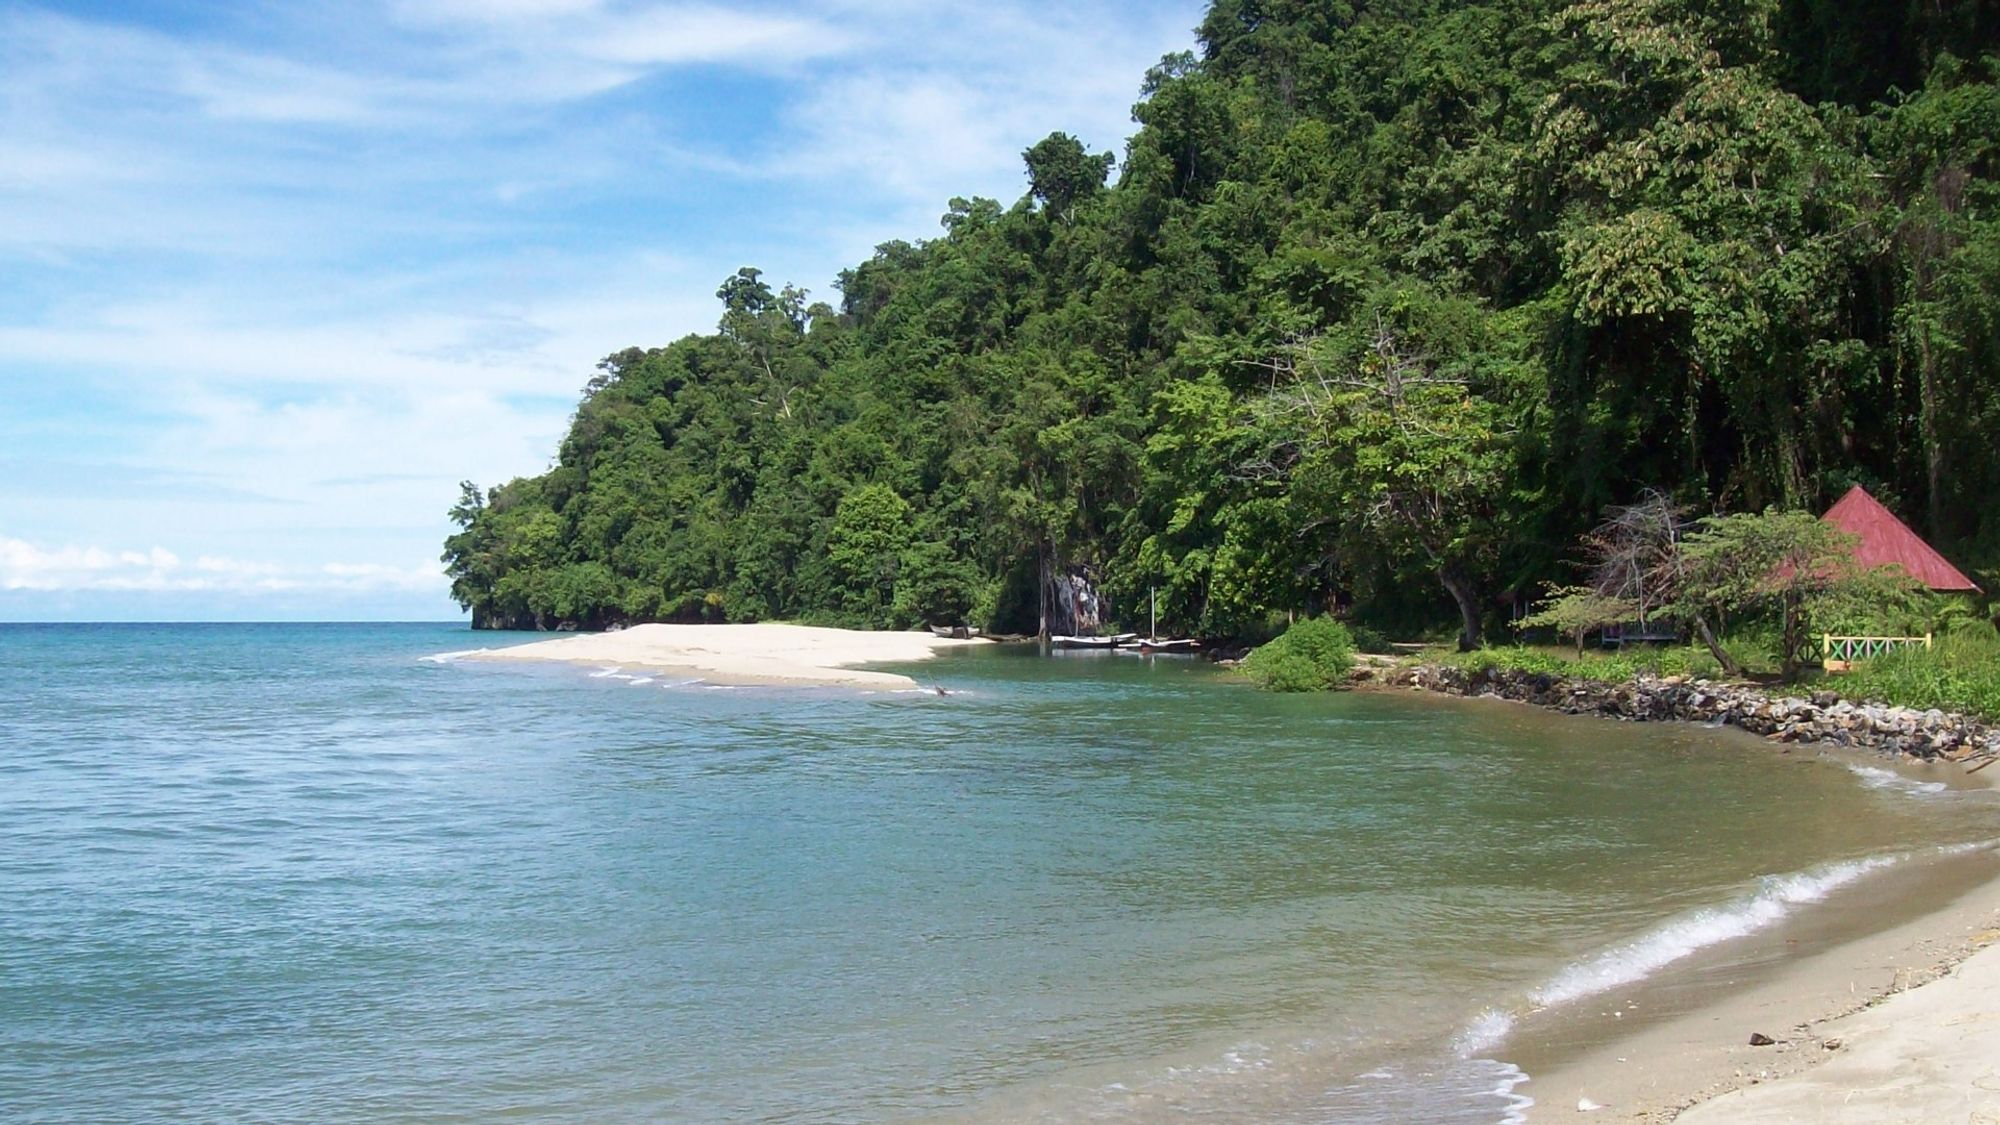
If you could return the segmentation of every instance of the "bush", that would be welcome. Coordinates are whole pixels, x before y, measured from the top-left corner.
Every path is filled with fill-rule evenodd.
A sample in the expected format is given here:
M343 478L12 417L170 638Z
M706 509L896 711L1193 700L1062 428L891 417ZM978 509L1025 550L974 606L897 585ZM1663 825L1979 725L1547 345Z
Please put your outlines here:
M1518 646L1489 648L1445 658L1444 662L1470 671L1499 670L1608 682L1626 682L1643 675L1706 677L1719 674L1719 667L1709 652L1693 647L1638 648L1617 652L1589 652L1580 657L1559 649Z
M1355 640L1346 627L1330 617L1315 617L1296 622L1278 637L1253 651L1244 661L1243 669L1268 690L1290 692L1326 690L1343 682L1354 664Z
M1869 660L1846 675L1828 681L1845 697L1903 706L1956 711L1989 719L2000 719L2000 636L1988 622L1974 620L1957 622L1949 632L1936 638L1933 649L1907 648Z
M1356 650L1370 654L1391 654L1393 649L1386 636L1378 630L1366 625L1356 625L1349 627Z

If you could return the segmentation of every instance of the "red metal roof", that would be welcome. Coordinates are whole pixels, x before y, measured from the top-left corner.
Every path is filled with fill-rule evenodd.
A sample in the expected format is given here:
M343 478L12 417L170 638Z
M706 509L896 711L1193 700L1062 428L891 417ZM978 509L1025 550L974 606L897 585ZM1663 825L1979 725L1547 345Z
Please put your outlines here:
M1898 565L1914 578L1932 590L1947 592L1979 592L1979 587L1945 559L1862 487L1857 485L1821 517L1860 540L1855 559L1865 570L1886 565Z

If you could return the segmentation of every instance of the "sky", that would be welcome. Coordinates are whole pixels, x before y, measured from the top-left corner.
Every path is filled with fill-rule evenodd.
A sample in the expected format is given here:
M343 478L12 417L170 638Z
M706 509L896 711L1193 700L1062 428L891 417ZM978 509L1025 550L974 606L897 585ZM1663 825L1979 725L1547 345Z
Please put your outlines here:
M1015 201L1027 187L1020 152L1056 129L1121 155L1142 74L1165 53L1192 48L1199 2L937 3L843 0L764 6L573 0L350 0L259 5L0 1L0 620L451 619L459 615L437 561L461 479L488 485L544 470L598 359L715 327L719 282L745 264L837 303L833 279L885 240L930 238L953 195Z

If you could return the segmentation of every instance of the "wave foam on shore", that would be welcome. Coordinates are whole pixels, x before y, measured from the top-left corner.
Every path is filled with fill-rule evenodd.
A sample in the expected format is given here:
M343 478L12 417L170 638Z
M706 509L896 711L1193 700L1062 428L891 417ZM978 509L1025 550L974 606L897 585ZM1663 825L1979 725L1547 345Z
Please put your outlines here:
M1782 922L1803 907L1822 902L1835 891L1868 875L1928 854L1958 855L1995 844L1991 842L1948 845L1939 848L1871 856L1827 864L1797 872L1762 877L1754 890L1730 902L1697 909L1666 920L1645 933L1568 965L1528 993L1526 1000L1530 1011L1554 1007L1645 980L1668 966L1721 943L1748 936ZM1459 1056L1468 1060L1497 1050L1515 1028L1517 1013L1500 1007L1488 1007L1466 1023L1453 1042ZM1890 774L1896 781L1913 785L1898 775Z

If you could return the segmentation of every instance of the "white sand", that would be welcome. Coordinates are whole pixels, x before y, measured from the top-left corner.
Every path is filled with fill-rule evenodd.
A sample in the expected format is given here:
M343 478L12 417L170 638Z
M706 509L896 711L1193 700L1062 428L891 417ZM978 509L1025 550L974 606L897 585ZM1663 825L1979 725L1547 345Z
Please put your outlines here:
M1854 1125L1948 1122L2000 1125L2000 878L1970 887L1940 908L1787 964L1762 981L1745 981L1729 994L1595 1046L1544 1073L1529 1065L1534 1077L1521 1091L1535 1098L1530 1121L1631 1122L1706 1125L1790 1122ZM1771 1046L1750 1046L1747 1035L1756 1030L1778 1040Z
M1929 1123L1958 1122L2000 1124L2000 949L1987 948L1958 965L1947 976L1815 1029L1820 1038L1840 1044L1821 1065L1773 1082L1741 1089L1696 1106L1675 1119L1687 1125L1775 1125L1805 1122Z
M675 671L717 683L748 685L843 686L893 690L918 686L906 675L851 668L857 664L914 662L928 659L941 650L988 642L941 638L926 632L873 632L779 624L702 625L645 624L610 633L578 635L464 654L463 659L499 661L550 661Z

